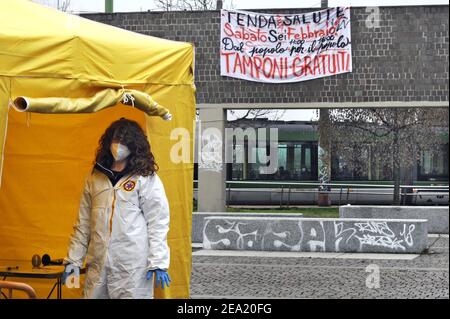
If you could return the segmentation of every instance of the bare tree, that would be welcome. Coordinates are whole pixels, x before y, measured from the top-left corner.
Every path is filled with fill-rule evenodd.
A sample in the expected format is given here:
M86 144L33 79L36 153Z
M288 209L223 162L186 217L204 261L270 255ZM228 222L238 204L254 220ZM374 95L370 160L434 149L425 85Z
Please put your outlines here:
M318 146L318 171L319 187L318 206L330 206L331 202L329 196L328 196L331 189L330 185L331 181L331 136L330 132L332 131L331 127L330 110L328 109L322 108L317 112L320 114L318 123L318 131L319 135Z
M71 2L71 0L52 0L54 1L46 0L32 0L32 2L38 3L46 6L55 8L59 10L60 11L67 12L70 6Z
M362 153L364 147L369 147L372 155L383 161L383 165L391 170L394 183L394 192L393 203L397 205L400 203L400 182L412 183L411 177L406 174L401 175L401 167L409 171L418 164L418 154L419 150L430 150L437 153L442 147L442 141L440 137L444 132L448 132L448 108L437 109L415 108L396 108L382 109L368 108L366 109L335 109L330 112L330 118L332 126L330 131L334 150L355 170L361 169L367 163L367 159L363 158Z
M229 114L236 117L236 119L230 120L227 121L232 124L241 120L255 120L263 118L270 118L271 121L276 121L280 119L284 114L286 110L262 109L247 109L244 114L238 115L237 112L239 110L229 110Z
M212 10L216 9L216 5L217 1L215 0L156 0L155 3L156 7L160 10L167 11L203 11Z
M30 1L36 3L47 6L52 7L52 6L49 1L50 0L32 0Z
M228 0L223 4L223 8L228 9L235 9L236 7L236 5L234 1L232 0Z
M69 7L70 7L71 0L58 0L57 5L57 9L64 12L67 12Z
M156 0L155 3L156 7L160 10L165 11L169 11L176 10L176 9L178 6L178 0Z

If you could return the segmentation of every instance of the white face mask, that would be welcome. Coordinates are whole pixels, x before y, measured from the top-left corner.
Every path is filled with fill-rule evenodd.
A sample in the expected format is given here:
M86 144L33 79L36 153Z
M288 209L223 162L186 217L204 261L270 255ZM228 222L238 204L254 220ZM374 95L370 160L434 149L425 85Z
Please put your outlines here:
M112 143L110 149L112 155L116 161L120 161L125 159L126 158L130 155L130 151L127 146L124 145L119 143Z

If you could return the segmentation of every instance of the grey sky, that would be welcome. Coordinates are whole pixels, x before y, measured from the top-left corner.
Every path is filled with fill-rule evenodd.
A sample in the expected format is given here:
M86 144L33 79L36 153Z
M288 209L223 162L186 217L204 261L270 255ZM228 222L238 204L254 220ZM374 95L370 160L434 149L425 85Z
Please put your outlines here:
M227 8L233 7L237 9L277 8L291 8L320 7L320 0L243 0L224 0L224 7ZM329 7L340 6L382 6L405 5L438 4L449 4L448 0L329 0ZM114 0L114 11L119 12L139 11L156 10L155 0ZM104 12L104 0L71 0L69 10L73 12ZM57 0L37 0L36 2L45 3L56 6Z

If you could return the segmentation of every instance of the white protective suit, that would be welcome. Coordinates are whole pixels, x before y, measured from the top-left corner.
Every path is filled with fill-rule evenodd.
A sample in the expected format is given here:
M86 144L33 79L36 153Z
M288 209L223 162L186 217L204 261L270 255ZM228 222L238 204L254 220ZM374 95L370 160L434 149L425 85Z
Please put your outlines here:
M86 180L80 203L79 216L70 240L70 244L65 262L81 267L86 256L86 275L84 285L84 298L153 298L153 281L145 279L148 270L158 269L168 270L170 258L169 248L167 244L167 235L169 227L169 208L163 184L157 174L150 176L126 175L119 180L114 187L108 177L98 169L94 169Z

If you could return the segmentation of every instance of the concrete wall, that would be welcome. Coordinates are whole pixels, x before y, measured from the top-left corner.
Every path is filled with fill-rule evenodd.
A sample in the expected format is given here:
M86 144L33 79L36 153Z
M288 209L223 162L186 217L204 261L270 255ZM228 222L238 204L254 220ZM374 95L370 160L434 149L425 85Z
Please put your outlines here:
M401 253L421 253L426 249L427 241L427 233L426 220L352 219L312 218L282 218L240 217L229 218L217 217L206 217L205 222L203 244L204 249L272 251L336 252Z
M137 32L163 38L194 43L196 48L196 69L197 103L271 103L326 102L448 101L449 55L449 10L448 6L411 6L409 7L379 7L379 27L372 28L366 23L371 17L372 12L363 7L351 9L351 19L353 72L339 75L301 82L280 85L239 80L220 76L219 50L220 34L220 11L155 12L98 14L84 14L83 17ZM280 10L256 10L261 12L280 13L291 13L310 12L318 9L282 9Z
M245 213L220 212L193 212L192 217L192 243L203 243L204 219L208 217L217 217L221 216L226 218L243 217L280 217L278 218L287 217L301 217L304 215L300 213L286 213L288 214L280 213Z
M432 233L449 234L449 206L438 207L422 206L351 206L347 205L339 207L339 214L340 218L363 218L386 219L426 219L427 223L428 233Z

